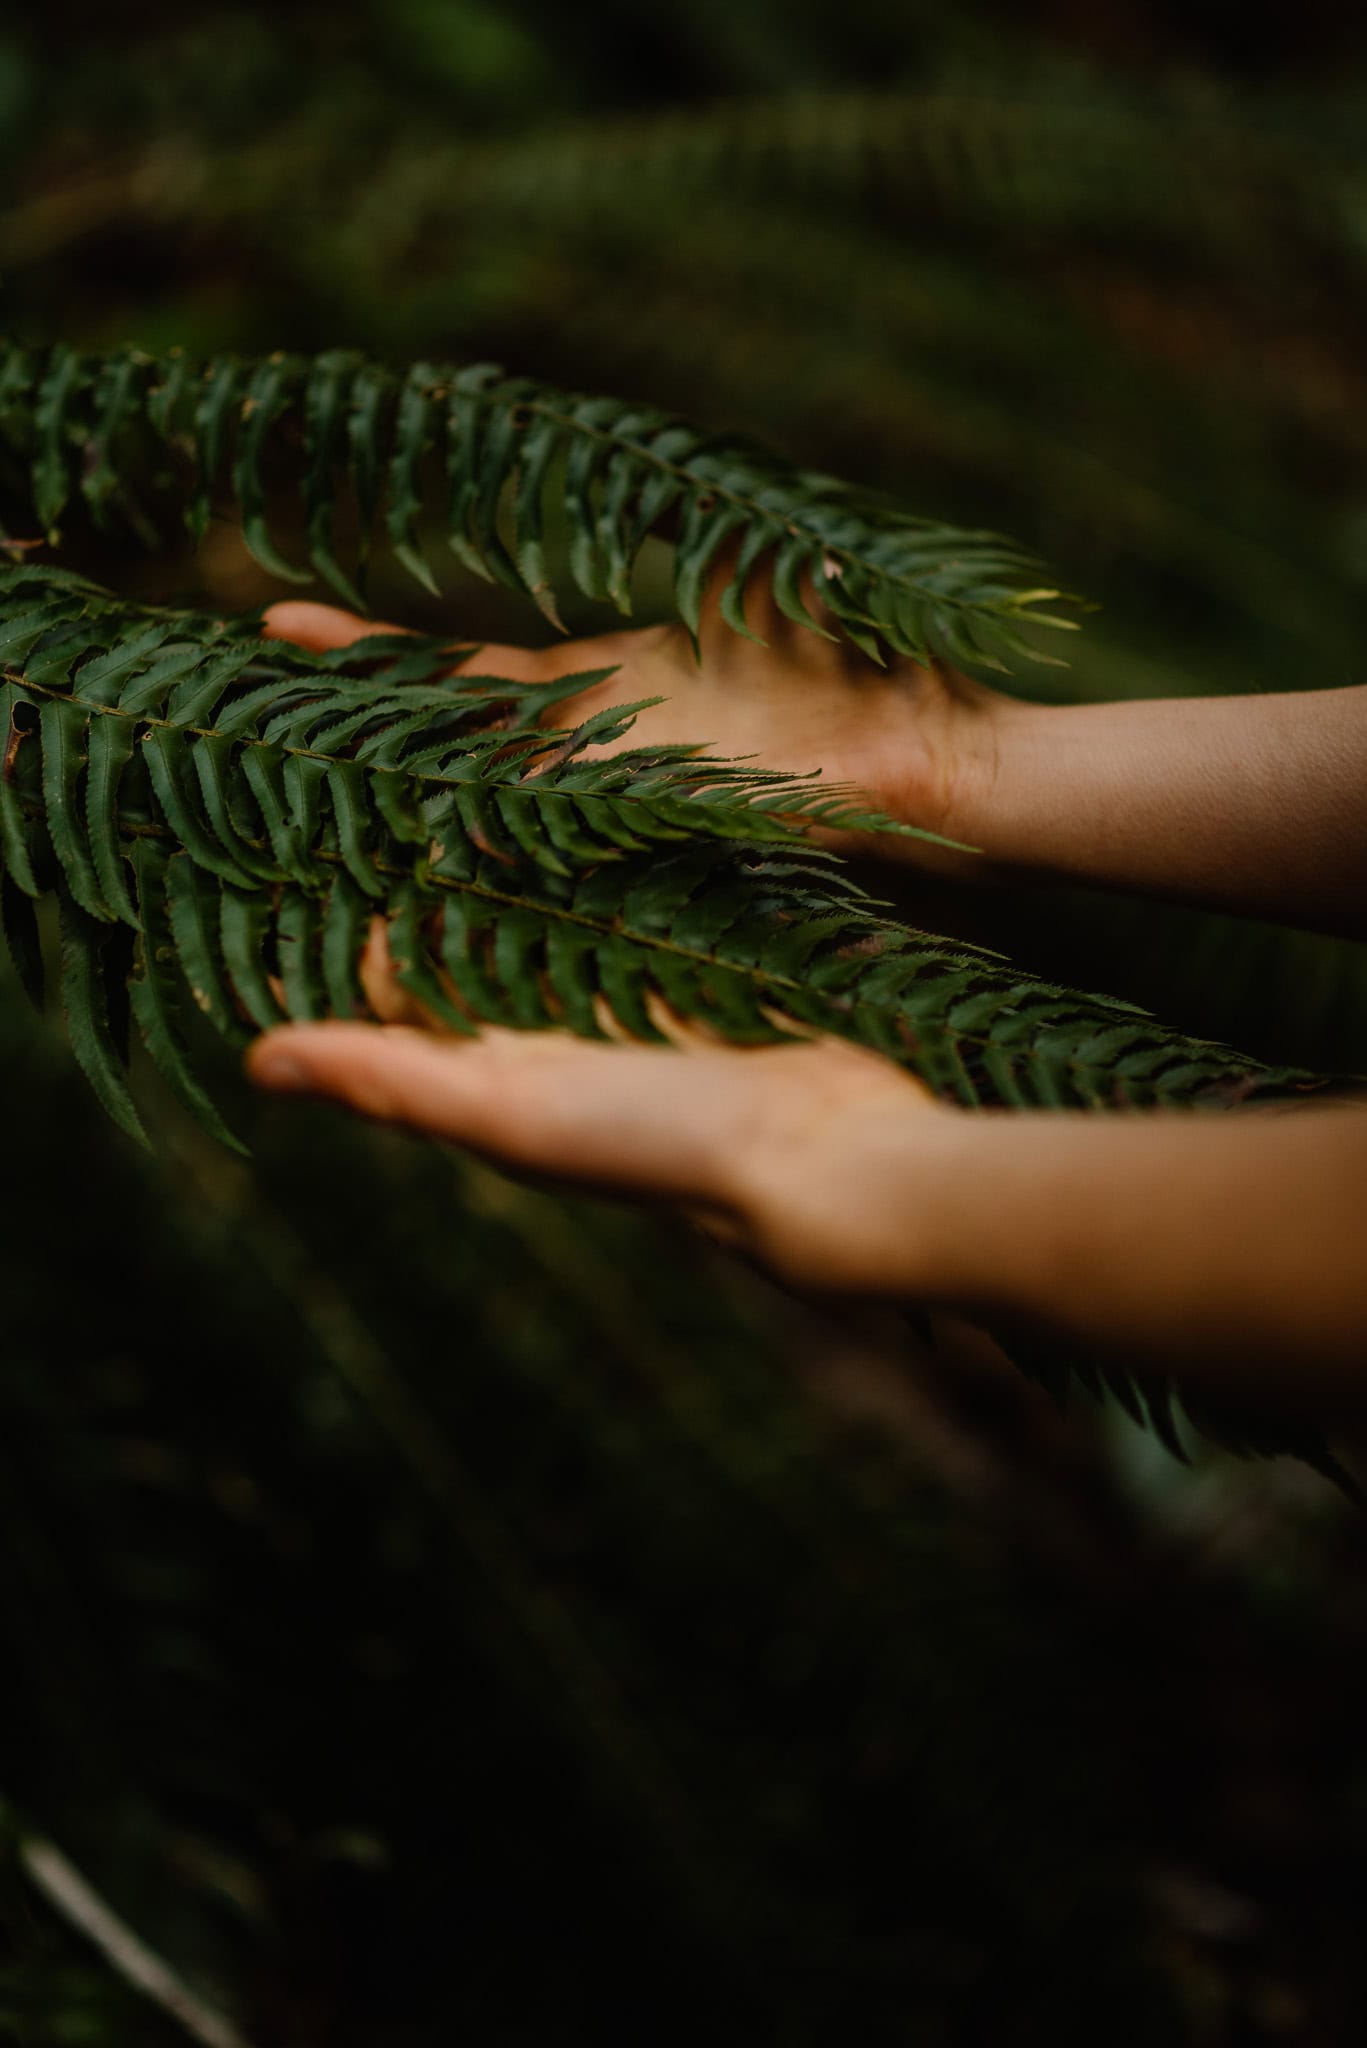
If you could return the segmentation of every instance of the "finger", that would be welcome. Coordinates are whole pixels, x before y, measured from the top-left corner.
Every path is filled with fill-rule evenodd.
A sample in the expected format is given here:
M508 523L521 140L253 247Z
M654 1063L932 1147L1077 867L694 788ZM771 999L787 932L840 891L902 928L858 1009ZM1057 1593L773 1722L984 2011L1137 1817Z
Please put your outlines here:
M653 1026L670 1045L683 1049L693 1046L725 1044L725 1042L714 1028L704 1021L687 1017L675 1009L655 990L646 990L644 997L644 1007Z
M370 921L366 943L359 962L359 976L368 1007L383 1024L400 1024L431 1030L448 1030L399 982L388 942L388 928L384 916L376 915Z
M256 1041L247 1055L248 1076L262 1088L329 1098L369 1116L469 1147L502 1166L602 1190L712 1205L725 1202L726 1167L738 1112L736 1080L720 1063L750 1060L753 1056L732 1048L682 1054L661 1048L607 1046L549 1033L488 1030L477 1040L455 1040L404 1027L333 1023L285 1026Z
M366 637L404 633L409 630L395 625L368 619L338 607L300 600L285 600L268 607L263 615L262 637L287 641L311 651L324 652L346 647Z

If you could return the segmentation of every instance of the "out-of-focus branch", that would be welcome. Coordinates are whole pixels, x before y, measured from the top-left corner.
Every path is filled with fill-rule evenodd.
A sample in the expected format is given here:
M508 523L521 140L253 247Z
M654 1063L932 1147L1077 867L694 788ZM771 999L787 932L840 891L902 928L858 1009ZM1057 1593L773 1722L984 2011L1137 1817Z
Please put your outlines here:
M116 1914L54 1843L36 1835L21 1836L16 1854L23 1871L51 1908L97 1949L121 1980L161 2009L203 2048L250 2048L247 2041L231 2022L211 2007Z

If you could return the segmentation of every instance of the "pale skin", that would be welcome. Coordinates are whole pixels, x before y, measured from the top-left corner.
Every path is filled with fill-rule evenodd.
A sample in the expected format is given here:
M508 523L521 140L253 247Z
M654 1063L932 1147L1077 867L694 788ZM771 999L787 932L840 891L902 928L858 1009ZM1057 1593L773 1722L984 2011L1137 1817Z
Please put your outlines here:
M265 1089L307 1093L466 1148L517 1174L676 1207L795 1287L828 1295L900 1300L1039 1329L1131 1368L1180 1369L1194 1386L1359 1423L1367 1403L1367 1103L1188 1115L973 1114L939 1103L888 1061L831 1040L760 1049L727 1048L668 1022L674 1045L607 1044L490 1029L463 1039L435 1030L394 983L378 921L364 968L377 1022L283 1026L250 1048L247 1071ZM845 844L956 878L1085 881L1367 936L1367 688L1206 700L1035 708L953 674L902 661L881 672L857 652L791 626L760 593L748 611L765 647L739 639L715 614L715 591L704 616L700 663L677 627L618 633L539 650L485 645L463 667L532 681L617 664L617 674L576 702L576 714L653 695L667 700L641 716L631 739L708 741L718 753L857 785L882 812L982 849L960 855L897 837ZM330 607L288 601L268 611L266 632L314 648L344 645L378 627Z

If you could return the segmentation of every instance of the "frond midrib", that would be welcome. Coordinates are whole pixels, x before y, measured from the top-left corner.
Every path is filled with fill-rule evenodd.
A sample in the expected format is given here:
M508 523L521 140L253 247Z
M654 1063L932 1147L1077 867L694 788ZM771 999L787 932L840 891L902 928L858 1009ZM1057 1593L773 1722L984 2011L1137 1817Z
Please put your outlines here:
M137 726L173 731L188 738L230 738L236 746L320 761L330 766L360 766L367 775L395 776L409 783L431 784L440 790L511 789L540 803L556 801L572 805L578 795L639 806L643 812L658 812L661 796L627 788L576 791L542 781L537 775L457 777L426 769L359 759L355 756L288 744L250 732L225 733L218 727L189 724L145 711L129 711L120 706L95 703L72 690L30 681L21 671L0 668L0 679L31 695L70 704L87 713L124 720ZM793 845L809 844L802 829L786 826L782 810L770 807L769 800L789 795L789 783L778 774L754 786L767 799L762 802L747 796L744 767L714 757L706 764L720 769L739 766L735 784L723 776L708 779L708 786L726 792L699 805L699 833L705 837L708 817L746 812L775 825L773 844L783 843L778 835L785 832ZM574 735L571 728L544 728L539 735L548 750ZM663 793L663 801L679 803L691 801L683 792L690 780L686 773ZM836 785L823 792L810 788L812 798L828 795L837 803L846 792ZM790 794L800 801L809 778L794 777ZM516 745L518 734L508 733L508 745Z

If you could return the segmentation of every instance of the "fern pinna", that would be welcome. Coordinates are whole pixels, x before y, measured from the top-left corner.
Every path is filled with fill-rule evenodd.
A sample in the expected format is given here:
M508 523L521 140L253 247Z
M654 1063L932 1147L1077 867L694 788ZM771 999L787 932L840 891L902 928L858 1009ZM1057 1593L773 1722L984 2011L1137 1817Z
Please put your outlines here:
M4 929L19 972L36 994L42 966L36 899L57 899L63 1004L75 1053L105 1107L130 1134L141 1135L117 1021L126 1002L149 1054L176 1093L220 1136L233 1143L197 1074L185 1017L192 1005L230 1042L282 1020L362 1011L357 964L371 915L384 911L401 982L458 1032L486 1022L654 1038L652 997L742 1043L816 1028L877 1048L963 1104L1099 1108L1227 1103L1314 1087L1316 1080L1162 1028L1134 1006L1041 983L973 947L899 925L805 835L810 824L887 829L855 796L674 745L593 751L628 736L634 706L573 723L574 696L603 671L535 686L450 671L451 649L428 639L382 636L322 657L263 640L254 615L234 621L125 603L70 572L34 561L24 534L0 574L0 831ZM742 632L746 583L764 567L786 612L809 623L803 579L865 651L996 661L1040 614L1034 567L1005 541L928 525L643 409L550 393L488 370L393 373L344 355L193 366L131 353L95 362L58 347L42 358L11 348L0 365L0 430L11 496L22 486L49 541L75 495L100 519L147 517L131 486L163 455L186 466L191 527L202 530L222 473L230 473L248 543L267 567L295 576L267 529L266 510L297 484L313 564L345 596L357 594L332 545L338 471L350 479L365 536L380 507L398 558L428 581L418 529L436 455L445 474L447 539L466 563L527 591L554 617L544 522L553 487L568 517L570 571L584 592L626 604L634 557L666 516L674 518L676 600L695 631L704 581L723 541L737 548L723 613Z

